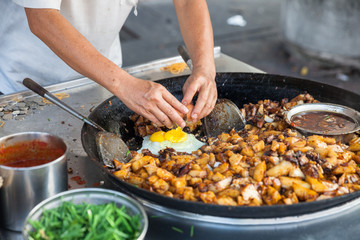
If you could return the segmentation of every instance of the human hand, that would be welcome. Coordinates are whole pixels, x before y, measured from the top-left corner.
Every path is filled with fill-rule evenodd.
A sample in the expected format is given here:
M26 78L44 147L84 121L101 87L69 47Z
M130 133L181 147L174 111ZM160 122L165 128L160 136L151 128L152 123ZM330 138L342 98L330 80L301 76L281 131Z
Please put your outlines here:
M159 126L165 125L169 128L173 127L174 123L181 127L185 127L185 123L183 119L180 115L187 114L189 109L179 101L163 86L157 83L136 78L132 78L124 85L119 86L119 91L114 93L116 95L123 101L123 103L135 112L143 116Z
M215 74L212 74L211 71L202 70L198 70L194 69L192 73L186 81L183 87L183 91L184 95L182 102L185 106L192 102L193 97L198 93L197 101L191 113L191 118L196 121L208 115L213 109L215 105L217 98L217 91L215 79Z

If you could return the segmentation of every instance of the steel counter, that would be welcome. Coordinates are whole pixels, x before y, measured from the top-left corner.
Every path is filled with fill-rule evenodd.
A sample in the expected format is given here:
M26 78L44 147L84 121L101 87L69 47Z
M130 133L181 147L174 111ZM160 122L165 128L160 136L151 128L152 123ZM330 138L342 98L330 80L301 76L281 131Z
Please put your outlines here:
M296 217L273 219L230 219L214 218L179 212L172 212L167 209L162 209L160 205L158 209L149 208L148 203L143 202L147 211L150 222L149 230L146 239L154 240L163 239L274 239L340 239L360 239L360 223L359 219L360 209L360 200L357 199L340 207L325 211ZM83 150L80 138L80 133L83 123L56 106L52 105L47 105L37 110L31 115L26 115L23 121L13 120L6 121L4 126L0 128L0 136L25 131L42 131L57 135L64 139L69 148L68 155L68 168L72 170L69 174L69 189L98 186L112 188L107 179L101 176L96 168ZM47 87L51 92L64 92L70 94L69 98L62 100L87 117L92 109L113 95L102 87L88 79L85 78ZM172 58L162 59L136 66L123 68L131 74L142 79L155 80L175 76L168 72L161 71L160 68L176 62L182 62L180 55ZM217 72L261 72L261 71L242 62L221 53L220 48L215 48ZM30 98L35 96L31 91L19 93L0 97L0 103L11 103L26 98ZM22 239L20 234L0 229L0 239ZM181 74L189 74L188 70Z

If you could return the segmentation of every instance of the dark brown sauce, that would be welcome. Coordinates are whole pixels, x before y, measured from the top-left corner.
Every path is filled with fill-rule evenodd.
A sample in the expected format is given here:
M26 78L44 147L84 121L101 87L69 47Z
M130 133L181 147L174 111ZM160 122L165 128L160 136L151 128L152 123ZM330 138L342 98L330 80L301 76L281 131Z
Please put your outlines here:
M25 141L17 143L13 145L9 146L0 145L0 165L4 165L4 166L21 168L30 167L36 166L48 163L58 158L64 154L64 150L60 148L56 148L48 144L48 143L37 140L31 141Z
M323 132L326 134L334 134L345 133L353 130L356 124L353 119L345 115L331 112L321 111L312 111L310 112L298 113L291 118L291 125L295 127L300 127L312 131L319 132Z

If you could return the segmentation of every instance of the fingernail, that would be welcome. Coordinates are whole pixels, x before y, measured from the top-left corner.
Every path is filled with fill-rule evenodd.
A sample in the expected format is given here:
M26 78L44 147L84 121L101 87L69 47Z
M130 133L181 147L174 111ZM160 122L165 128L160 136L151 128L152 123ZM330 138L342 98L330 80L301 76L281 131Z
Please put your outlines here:
M191 117L192 119L197 120L198 115L197 114L193 114Z
M182 104L186 106L187 105L189 104L185 101L182 101Z
M180 126L182 128L184 128L186 126L185 122L182 122Z

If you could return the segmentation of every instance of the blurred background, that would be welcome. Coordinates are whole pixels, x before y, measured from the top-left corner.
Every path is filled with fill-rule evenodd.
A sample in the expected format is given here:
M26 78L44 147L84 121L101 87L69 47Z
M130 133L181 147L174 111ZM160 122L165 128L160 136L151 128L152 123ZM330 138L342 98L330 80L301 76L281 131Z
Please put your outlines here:
M223 53L260 69L268 73L299 77L321 82L347 89L360 94L360 33L358 29L360 21L360 1L355 0L222 0L207 0L214 32L215 46L220 46ZM176 46L183 44L172 0L140 0L137 9L138 15L131 14L127 20L120 34L124 60L123 66L129 66L143 63L157 59L178 55Z

